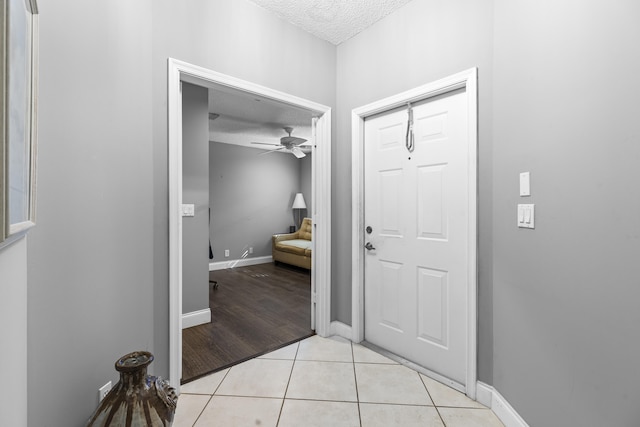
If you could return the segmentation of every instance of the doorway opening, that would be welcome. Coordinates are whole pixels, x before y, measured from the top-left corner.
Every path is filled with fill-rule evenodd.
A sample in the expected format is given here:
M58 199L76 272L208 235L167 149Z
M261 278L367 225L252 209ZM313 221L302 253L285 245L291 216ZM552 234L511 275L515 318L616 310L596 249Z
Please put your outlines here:
M409 234L422 241L448 241L448 237L417 233L419 227L425 228L425 217L419 225L413 217L412 230L387 233L372 244L375 235L365 222L365 169L370 166L365 156L365 119L400 108L405 109L397 124L380 127L383 138L392 137L389 129L396 128L402 131L397 141L378 141L382 149L391 148L397 143L409 162L418 160L413 151L417 149L418 135L414 142L412 129L416 124L413 120L414 104L436 99L441 95L449 95L462 91L464 98L457 111L465 123L464 133L459 139L467 152L456 160L465 169L459 180L465 199L459 204L466 213L460 228L465 237L461 248L465 254L464 266L456 274L462 276L460 289L461 295L457 300L465 317L461 329L462 355L459 367L462 371L460 382L451 380L436 367L414 365L430 376L464 392L474 400L476 395L477 367L477 318L477 87L477 69L474 68L353 110L352 115L352 171L353 205L352 259L353 263L352 324L352 340L359 343L368 338L365 332L365 298L366 258L371 264L373 257L381 265L385 263L388 270L408 278L415 283L401 291L386 287L384 292L402 292L415 297L436 296L440 290L442 295L446 295L448 284L447 268L431 268L412 264L406 274L402 272L404 261L393 262L372 256L377 243L384 247L386 237L402 237ZM387 173L385 184L388 191L397 184L400 192L411 193L411 197L428 197L439 194L444 189L441 171L445 168L448 160L438 159L432 166L427 163L419 166L418 186L426 186L426 191L417 191L402 175L402 167L384 166L382 172ZM433 336L421 333L430 326L425 319L431 317L437 328L442 326L448 313L442 309L443 317L424 316L408 320L425 328L412 336L418 340L434 342ZM424 143L441 128L443 114L434 112L415 118L425 124L434 119L437 125L427 132ZM409 358L392 346L383 350L400 355L406 362ZM433 205L429 203L420 205L420 212L427 212ZM394 212L382 212L387 219L394 218ZM443 218L444 209L430 219ZM447 348L447 344L435 343L442 348ZM432 172L434 180L425 173ZM383 203L377 207L389 206ZM391 175L390 170L397 172Z
M170 58L168 62L169 114L169 151L170 263L169 267L170 279L170 362L170 382L178 388L182 374L182 278L183 274L182 243L183 238L182 199L183 184L182 145L182 97L181 90L182 82L226 93L248 96L267 101L287 105L294 109L307 111L312 118L311 137L313 144L311 183L311 201L312 211L306 214L312 218L313 234L310 307L311 311L311 326L320 336L326 336L329 332L330 306L330 260L329 253L331 228L330 219L330 139L331 131L330 108L313 102Z

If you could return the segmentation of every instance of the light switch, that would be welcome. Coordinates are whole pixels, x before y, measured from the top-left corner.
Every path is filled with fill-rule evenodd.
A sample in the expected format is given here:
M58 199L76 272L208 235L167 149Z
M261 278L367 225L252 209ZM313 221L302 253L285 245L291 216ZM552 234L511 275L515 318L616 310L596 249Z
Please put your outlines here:
M195 208L194 204L182 204L182 216L185 217L193 217L195 214Z
M529 196L531 195L530 188L530 172L522 172L524 173L520 173L520 196Z
M535 204L518 204L517 208L518 222L518 227L523 228L534 228L535 208Z

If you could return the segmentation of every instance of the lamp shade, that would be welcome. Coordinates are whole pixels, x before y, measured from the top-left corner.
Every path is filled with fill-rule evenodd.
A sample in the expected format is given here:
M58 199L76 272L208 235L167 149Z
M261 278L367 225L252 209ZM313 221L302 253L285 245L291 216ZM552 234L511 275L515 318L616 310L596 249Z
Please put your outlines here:
M296 193L295 197L293 202L292 209L306 209L306 206L304 198L302 193Z

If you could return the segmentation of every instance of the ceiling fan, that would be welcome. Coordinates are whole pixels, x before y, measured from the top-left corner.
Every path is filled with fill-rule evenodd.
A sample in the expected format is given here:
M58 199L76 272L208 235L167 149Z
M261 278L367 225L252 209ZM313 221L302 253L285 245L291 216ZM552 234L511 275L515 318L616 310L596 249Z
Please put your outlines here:
M252 144L263 145L275 146L280 148L273 149L262 154L267 154L272 152L285 150L291 153L298 158L302 158L306 156L305 154L299 147L308 140L302 138L291 136L293 129L292 127L285 127L283 128L288 134L288 136L282 137L279 144L272 143L268 143L252 142Z

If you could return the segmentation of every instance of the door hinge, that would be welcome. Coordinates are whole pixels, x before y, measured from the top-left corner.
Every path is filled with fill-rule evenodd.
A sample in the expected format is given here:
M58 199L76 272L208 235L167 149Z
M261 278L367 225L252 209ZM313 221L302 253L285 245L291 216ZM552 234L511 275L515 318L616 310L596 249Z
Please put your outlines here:
M312 303L316 304L315 303L317 302L316 293L312 293L311 297Z

